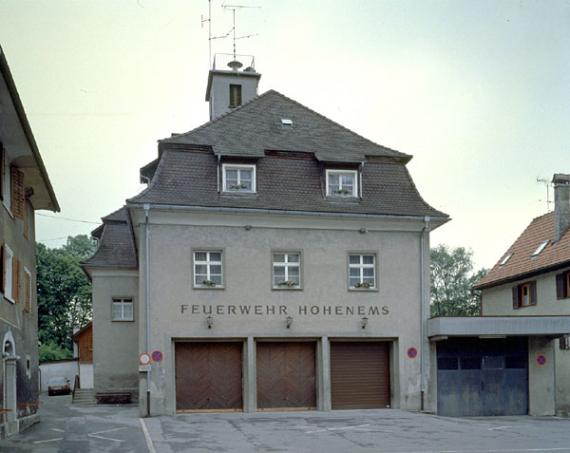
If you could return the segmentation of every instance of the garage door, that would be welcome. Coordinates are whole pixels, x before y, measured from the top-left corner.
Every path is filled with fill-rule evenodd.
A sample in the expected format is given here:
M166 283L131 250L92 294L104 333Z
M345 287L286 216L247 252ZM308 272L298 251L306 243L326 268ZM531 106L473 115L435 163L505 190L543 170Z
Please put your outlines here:
M283 409L288 408L311 409L316 407L315 375L315 342L258 342L257 347L257 403L259 409Z
M176 402L177 410L239 410L243 409L242 396L242 342L215 342L211 343L201 342L180 342L175 344L176 390Z
M460 338L442 341L437 344L438 368L438 414L448 416L481 416L524 415L528 413L528 341L526 337L521 338L495 339Z
M331 342L331 396L333 409L385 408L390 406L390 380L389 357L389 343L385 342Z

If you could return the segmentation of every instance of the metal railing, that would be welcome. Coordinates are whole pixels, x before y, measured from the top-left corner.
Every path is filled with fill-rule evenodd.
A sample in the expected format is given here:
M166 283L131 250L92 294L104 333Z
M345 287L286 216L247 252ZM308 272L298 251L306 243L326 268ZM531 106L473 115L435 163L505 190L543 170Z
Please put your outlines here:
M235 60L239 61L243 66L244 70L251 70L255 71L255 57L251 55L236 54L236 55L229 53L216 53L213 58L212 69L214 70L218 69L223 70L230 70L229 63Z

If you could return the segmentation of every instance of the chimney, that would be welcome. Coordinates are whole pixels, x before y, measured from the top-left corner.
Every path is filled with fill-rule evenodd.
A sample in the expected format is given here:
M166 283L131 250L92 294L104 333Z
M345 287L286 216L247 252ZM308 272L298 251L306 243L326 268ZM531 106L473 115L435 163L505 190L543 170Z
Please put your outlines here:
M230 69L216 69L216 64L221 65L226 54L215 54L213 68L209 72L208 82L205 100L209 102L210 120L213 120L225 113L232 111L257 96L259 80L262 75L255 70L254 62L254 58L250 56L240 56L247 60L247 67L242 70L243 64L234 57L225 65Z
M554 174L553 181L555 196L555 241L559 241L570 227L570 174Z

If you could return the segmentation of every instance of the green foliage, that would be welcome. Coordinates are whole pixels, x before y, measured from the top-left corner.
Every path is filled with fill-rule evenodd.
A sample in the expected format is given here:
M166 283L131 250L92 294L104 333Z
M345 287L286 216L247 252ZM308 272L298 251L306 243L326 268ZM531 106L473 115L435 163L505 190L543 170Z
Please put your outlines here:
M72 351L68 349L63 348L53 342L48 342L50 343L41 344L39 348L39 360L40 362L60 360L68 359L72 358Z
M472 252L462 247L449 248L443 244L431 250L431 312L432 316L480 316L480 304L481 298L480 291L473 290L473 285L487 272L486 268L473 273Z
M74 327L80 328L90 320L92 315L91 296L91 284L80 266L80 262L93 254L96 245L87 235L79 235L74 237L68 237L66 244L59 248L48 248L39 242L36 246L37 256L37 280L39 337L40 343L46 347L52 343L61 348L72 351L72 333Z

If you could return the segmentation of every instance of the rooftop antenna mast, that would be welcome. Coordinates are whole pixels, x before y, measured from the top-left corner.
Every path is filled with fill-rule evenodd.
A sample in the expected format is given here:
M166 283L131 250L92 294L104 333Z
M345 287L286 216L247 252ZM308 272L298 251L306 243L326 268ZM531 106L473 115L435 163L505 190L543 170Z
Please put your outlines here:
M545 184L546 188L546 194L547 194L546 198L546 202L547 212L550 212L550 207L552 203L550 199L550 188L551 184L549 180L545 178L536 177L538 178L536 179L537 183ZM542 201L544 200L540 200L538 201Z
M233 35L233 60L230 64L231 69L237 69L243 65L237 61L236 40L249 38L252 37L257 36L257 34L253 34L238 36L236 36L236 10L249 8L252 9L261 7L257 6L237 5L230 5L222 4L222 8L232 10L232 16L233 24L231 30L223 37L227 37L231 32Z
M203 15L201 15L201 27L203 27L204 23L207 22L208 24L208 36L209 56L209 68L213 67L212 66L212 30L211 23L212 25L211 6L212 0L208 0L208 18L206 19L205 20Z

